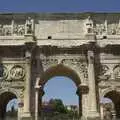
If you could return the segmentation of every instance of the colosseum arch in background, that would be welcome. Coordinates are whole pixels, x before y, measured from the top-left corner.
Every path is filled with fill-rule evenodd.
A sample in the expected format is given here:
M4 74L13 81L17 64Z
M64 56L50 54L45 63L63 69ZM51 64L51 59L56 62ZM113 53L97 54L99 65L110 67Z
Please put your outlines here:
M100 119L100 99L107 91L111 90L120 91L120 25L120 13L48 13L39 13L24 13L20 14L15 13L13 14L0 14L0 91L7 91L7 93L15 94L15 97L17 97L22 107L18 108L18 116L23 119L37 118L38 112L38 95L41 95L41 99L44 92L43 88L48 79L56 75L61 75L69 77L74 81L77 87L77 93L81 96L82 106L82 117L83 117L89 120L96 120Z

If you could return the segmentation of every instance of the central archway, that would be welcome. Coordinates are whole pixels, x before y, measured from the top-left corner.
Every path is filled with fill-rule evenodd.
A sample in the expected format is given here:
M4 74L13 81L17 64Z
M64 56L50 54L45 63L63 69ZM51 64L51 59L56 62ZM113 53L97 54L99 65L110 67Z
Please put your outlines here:
M82 115L82 96L81 92L82 94L80 87L81 81L79 76L76 72L76 71L64 65L60 64L59 65L51 67L46 70L41 78L42 78L42 81L40 81L40 85L43 86L43 90L45 85L51 78L52 78L56 76L62 76L67 77L71 79L75 85L77 89L75 93L76 94L78 95L79 99L79 117L83 116ZM41 102L43 101L41 100L40 100ZM42 95L41 98L42 100ZM41 112L40 108L39 109Z
M51 78L55 76L65 76L71 79L72 81L73 79L73 82L77 85L75 86L79 86L81 83L80 77L79 76L76 71L69 67L62 64L57 64L59 65L53 66L51 67L46 70L42 76L41 75L42 80L40 84L41 84L43 87L45 83L46 84L47 81Z

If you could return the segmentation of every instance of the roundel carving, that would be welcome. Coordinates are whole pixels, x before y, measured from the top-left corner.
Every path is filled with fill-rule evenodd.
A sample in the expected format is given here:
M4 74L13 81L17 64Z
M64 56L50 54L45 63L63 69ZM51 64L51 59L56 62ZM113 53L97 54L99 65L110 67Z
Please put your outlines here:
M24 69L22 69L24 68L18 65L16 65L13 67L12 68L10 71L10 76L13 80L14 79L18 80L24 77L25 73Z
M0 80L5 79L6 79L8 75L8 71L6 67L2 65L0 65Z

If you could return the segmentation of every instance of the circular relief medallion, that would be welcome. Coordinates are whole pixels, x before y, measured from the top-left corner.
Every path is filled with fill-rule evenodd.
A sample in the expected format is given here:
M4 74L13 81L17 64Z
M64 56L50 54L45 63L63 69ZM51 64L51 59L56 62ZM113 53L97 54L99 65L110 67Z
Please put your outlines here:
M20 66L18 65L14 66L10 71L10 75L12 79L16 79L16 80L20 79L24 77L25 73L24 69Z
M5 79L7 78L8 74L7 68L5 66L1 65L0 66L0 80Z

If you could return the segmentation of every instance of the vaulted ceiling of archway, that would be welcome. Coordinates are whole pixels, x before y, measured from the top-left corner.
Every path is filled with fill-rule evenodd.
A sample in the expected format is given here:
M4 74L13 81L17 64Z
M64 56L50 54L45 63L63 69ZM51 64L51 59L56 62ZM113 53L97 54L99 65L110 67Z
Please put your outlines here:
M76 72L70 68L65 66L61 64L58 65L53 67L52 67L46 70L45 74L44 72L43 80L41 84L45 84L50 78L57 76L64 76L68 77L73 80L73 81L76 85L77 86L81 83L80 79Z
M104 96L109 98L114 102L120 102L120 93L116 91L111 91L109 92Z

